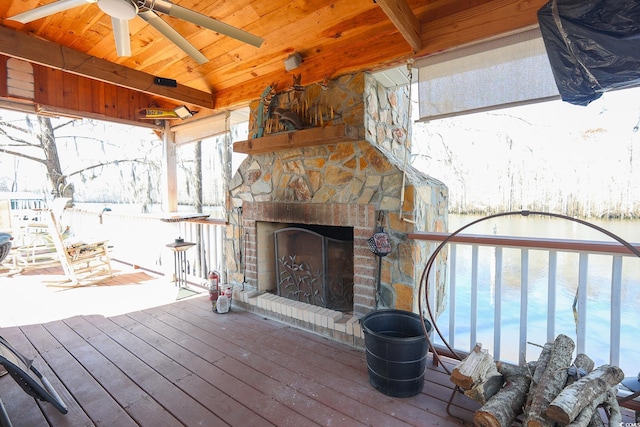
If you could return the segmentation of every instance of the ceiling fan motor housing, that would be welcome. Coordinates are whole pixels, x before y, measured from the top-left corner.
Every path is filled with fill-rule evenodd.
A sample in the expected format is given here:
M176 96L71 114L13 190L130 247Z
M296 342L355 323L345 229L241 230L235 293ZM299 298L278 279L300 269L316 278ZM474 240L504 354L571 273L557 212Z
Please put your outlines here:
M132 0L98 0L98 5L101 10L108 15L115 18L128 20L133 19L137 15L138 11L138 7L136 3Z

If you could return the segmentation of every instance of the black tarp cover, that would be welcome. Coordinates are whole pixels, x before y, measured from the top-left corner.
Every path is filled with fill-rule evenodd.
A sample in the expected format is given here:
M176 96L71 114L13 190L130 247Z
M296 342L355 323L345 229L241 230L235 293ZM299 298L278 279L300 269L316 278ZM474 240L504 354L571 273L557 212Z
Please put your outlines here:
M597 99L607 90L640 85L640 0L551 0L538 11L538 18L543 39L553 72L562 100L577 105L586 105Z

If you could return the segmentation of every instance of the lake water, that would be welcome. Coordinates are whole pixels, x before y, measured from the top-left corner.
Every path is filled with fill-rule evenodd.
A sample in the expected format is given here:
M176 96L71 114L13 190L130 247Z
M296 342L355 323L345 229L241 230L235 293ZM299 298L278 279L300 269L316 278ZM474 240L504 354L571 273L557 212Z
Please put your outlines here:
M598 366L609 362L611 256L589 255L587 290L587 326L586 352ZM524 217L519 215L486 220L475 224L462 232L466 234L511 235L544 238L615 241L603 233L569 220L537 216ZM622 323L620 365L626 376L635 376L640 370L640 360L636 340L640 335L640 259L636 257L623 257L622 307L621 312ZM503 274L500 360L518 362L517 338L519 329L520 305L520 250L504 248L503 253ZM548 256L546 252L529 250L529 309L527 319L527 341L542 345L546 342L548 276L547 278ZM558 278L556 294L555 336L562 333L576 340L576 325L572 308L578 284L578 253L558 253ZM493 353L493 323L495 280L495 254L493 248L480 246L478 268L478 331L477 340ZM471 247L459 245L457 251L456 290L456 317L455 348L469 348L470 340L469 332L471 265ZM636 221L615 220L609 221L588 220L632 243L640 242L640 223ZM449 215L450 233L481 216ZM525 360L536 360L541 350L534 345L528 345ZM448 337L448 308L437 324Z

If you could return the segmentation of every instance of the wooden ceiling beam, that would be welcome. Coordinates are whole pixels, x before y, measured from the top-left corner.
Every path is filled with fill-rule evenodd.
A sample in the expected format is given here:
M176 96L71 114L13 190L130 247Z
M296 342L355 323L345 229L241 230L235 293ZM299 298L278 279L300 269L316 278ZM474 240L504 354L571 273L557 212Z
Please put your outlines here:
M163 86L154 83L155 76L79 52L69 48L38 38L2 27L0 27L0 53L5 55L85 77L137 91L161 97L189 105L209 109L214 109L213 95L209 93L178 84L177 87Z
M421 51L422 46L420 34L421 29L419 21L405 0L376 0L376 2L398 30L415 52Z

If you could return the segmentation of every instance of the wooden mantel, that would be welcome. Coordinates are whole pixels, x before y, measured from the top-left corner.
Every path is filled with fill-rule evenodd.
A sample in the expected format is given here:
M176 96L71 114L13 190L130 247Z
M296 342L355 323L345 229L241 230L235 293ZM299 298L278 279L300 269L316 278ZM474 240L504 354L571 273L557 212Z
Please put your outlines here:
M249 154L257 154L277 151L280 150L331 144L347 141L354 141L362 138L358 128L354 126L343 124L338 125L313 128L275 134L234 143L233 148L234 152Z

